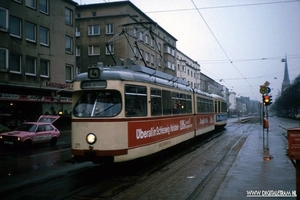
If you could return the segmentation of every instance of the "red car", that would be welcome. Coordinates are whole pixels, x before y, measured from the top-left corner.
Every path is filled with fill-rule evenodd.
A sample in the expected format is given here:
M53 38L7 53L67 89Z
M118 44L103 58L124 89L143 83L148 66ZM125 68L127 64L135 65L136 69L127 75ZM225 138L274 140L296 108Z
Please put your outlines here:
M60 131L53 125L53 122L57 120L60 116L48 115L41 115L37 122L24 122L13 131L2 133L0 135L0 143L2 144L13 145L23 145L27 147L31 145L31 144L44 143L50 143L51 146L55 146L60 135Z

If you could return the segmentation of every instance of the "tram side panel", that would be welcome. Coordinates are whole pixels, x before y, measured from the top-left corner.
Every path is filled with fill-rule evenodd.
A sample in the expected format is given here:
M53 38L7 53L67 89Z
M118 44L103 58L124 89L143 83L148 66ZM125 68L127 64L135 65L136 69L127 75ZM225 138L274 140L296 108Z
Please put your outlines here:
M214 116L213 114L198 114L195 119L196 129L196 136L207 133L208 132L213 131L215 127L215 123Z
M140 120L128 122L128 154L123 156L115 156L115 162L119 162L128 160L153 154L162 150L170 147L190 139L194 137L194 133L193 116L179 117L167 117L155 119L147 119L142 121Z

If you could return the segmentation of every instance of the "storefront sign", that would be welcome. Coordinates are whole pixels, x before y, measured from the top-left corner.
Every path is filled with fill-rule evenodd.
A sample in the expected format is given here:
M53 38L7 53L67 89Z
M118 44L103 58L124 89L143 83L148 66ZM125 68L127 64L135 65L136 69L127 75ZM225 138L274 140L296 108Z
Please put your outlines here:
M63 89L68 88L70 88L71 90L72 86L72 85L67 83L63 83L51 82L46 82L46 87L51 87Z
M288 143L289 141L288 148L288 155L290 159L294 159L299 160L300 158L300 128L294 128L292 129L288 129Z
M0 93L0 100L4 100L21 101L26 101L43 102L51 102L51 98L50 96L34 95L24 95L14 94L4 93ZM63 103L70 103L72 102L72 98L71 97L67 97L61 96L60 98L60 102Z

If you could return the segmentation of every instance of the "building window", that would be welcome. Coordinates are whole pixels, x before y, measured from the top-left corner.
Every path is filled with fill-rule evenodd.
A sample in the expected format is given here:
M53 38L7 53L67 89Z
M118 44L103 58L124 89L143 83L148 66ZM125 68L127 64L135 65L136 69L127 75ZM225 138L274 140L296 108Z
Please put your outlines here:
M150 53L146 52L145 60L148 62L149 62L149 54Z
M138 32L137 28L134 28L133 31L133 36L137 38L137 32Z
M106 34L113 34L114 33L114 29L113 24L106 24Z
M72 45L73 41L72 43L72 38L68 36L65 36L65 49L66 53L72 54L73 53L72 50Z
M144 32L140 31L139 36L139 40L143 41L143 33Z
M161 52L161 43L158 43L158 51Z
M49 61L47 60L41 59L40 62L40 76L42 77L49 78Z
M48 0L39 0L39 6L40 12L47 14L48 14Z
M17 18L10 16L10 35L13 36L20 38L21 38L21 20Z
M80 37L80 28L79 27L75 27L75 35L76 37Z
M36 75L36 59L32 57L28 57L27 55L26 60L26 67L25 71L26 75Z
M151 61L150 59L151 64L154 64L154 55L151 54Z
M100 46L98 45L89 45L88 51L88 55L91 56L96 55L100 55Z
M152 38L150 38L150 46L153 47L154 47L154 42Z
M9 59L9 70L12 72L21 73L21 55L14 54L10 54Z
M112 44L108 44L108 46L106 46L106 55L110 55L111 54L109 53L114 54L114 45Z
M149 36L147 34L145 37L145 43L148 44L149 44Z
M88 26L88 34L89 36L96 35L100 35L100 26L98 25L90 25L92 26Z
M49 46L49 30L43 27L40 27L40 44L44 45Z
M168 46L165 46L165 51L164 52L169 54L173 56L175 56L175 50L172 48Z
M35 9L36 7L36 0L25 0L25 5L31 8Z
M73 79L73 66L71 65L66 65L65 69L66 71L66 80L67 82L71 82Z
M94 17L96 16L96 12L91 12L91 16Z
M77 57L80 56L80 46L76 46L75 54Z
M186 72L186 66L184 64L182 67L182 71L185 72Z
M76 13L76 18L81 18L81 14L80 13Z
M7 70L8 68L8 49L0 48L0 70Z
M169 61L165 61L165 68L169 68L170 69L175 70L175 64Z
M66 24L71 26L72 24L73 26L73 22L72 19L73 21L72 14L73 16L73 11L71 9L67 8L65 8L65 22Z
M4 30L7 31L8 29L8 10L4 9L5 8L0 7L0 30Z
M28 22L26 22L25 25L26 26L25 29L26 32L25 33L26 40L34 42L36 42L36 25L32 23Z

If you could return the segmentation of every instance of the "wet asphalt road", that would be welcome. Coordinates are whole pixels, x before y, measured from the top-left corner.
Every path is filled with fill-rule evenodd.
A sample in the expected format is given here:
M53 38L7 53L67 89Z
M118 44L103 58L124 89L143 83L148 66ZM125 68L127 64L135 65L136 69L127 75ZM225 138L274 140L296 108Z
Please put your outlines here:
M138 183L147 187L147 182L150 179L154 180L157 173L161 173L165 170L167 165L177 160L180 160L181 156L185 157L174 150L175 154L166 154L170 160L163 158L164 154L158 159L139 162L131 162L123 164L109 165L95 165L91 163L72 164L69 161L71 157L69 139L68 133L66 131L63 139L59 141L57 147L50 147L50 145L38 145L27 151L19 149L6 149L0 153L0 180L1 184L0 189L0 194L9 199L56 199L101 198L105 199L110 198L121 199L134 191L139 191L145 195L144 198L150 198L153 191L148 194L145 190L132 187ZM284 134L284 129L297 126L298 121L278 118L274 118L269 121L277 124L275 126L282 130ZM236 123L237 119L230 119L226 129L230 133L242 124ZM205 167L209 156L206 158L202 158L202 163L197 162L194 165ZM233 161L227 161L227 171L222 166L223 174L229 170ZM157 193L158 197L169 194L164 188L161 196ZM209 193L213 193L211 188L204 190ZM237 155L238 150L235 155L231 155L232 160ZM192 174L189 179L195 180ZM197 195L204 194L206 193L201 192ZM211 151L213 156L215 150ZM244 131L248 128L244 126ZM222 134L226 136L226 131ZM184 188L182 184L179 188ZM243 131L238 131L238 133L242 133ZM194 182L198 184L199 180ZM17 188L19 192L15 193ZM4 150L2 146L0 150ZM209 167L206 168L209 172ZM239 149L243 146L241 144Z

